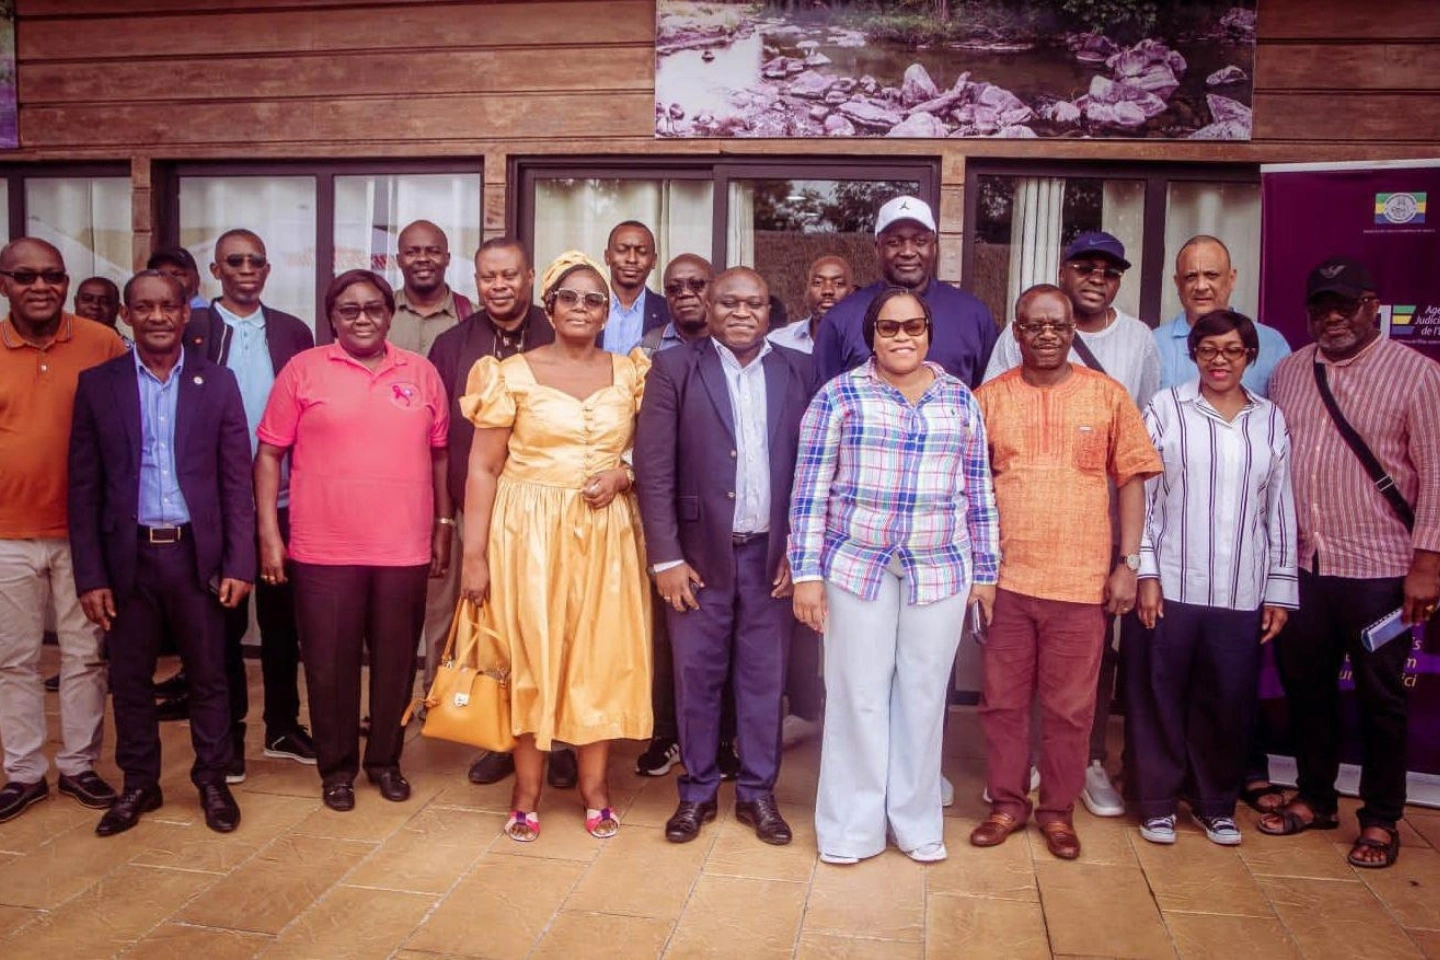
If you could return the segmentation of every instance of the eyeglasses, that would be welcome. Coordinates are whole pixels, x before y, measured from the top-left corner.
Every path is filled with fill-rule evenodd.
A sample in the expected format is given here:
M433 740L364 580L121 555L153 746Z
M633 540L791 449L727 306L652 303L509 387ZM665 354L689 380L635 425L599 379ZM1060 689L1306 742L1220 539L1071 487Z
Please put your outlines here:
M268 262L265 256L249 254L231 254L224 258L225 264L233 269L242 268L247 262L256 270L264 269Z
M1332 312L1338 314L1345 319L1353 319L1365 305L1379 301L1377 297L1362 297L1354 300L1346 298L1328 298L1307 304L1306 311L1310 320L1319 321L1329 316Z
M1117 280L1123 276L1124 271L1117 267L1101 263L1071 262L1067 267L1084 277L1092 277L1098 275L1107 280Z
M874 327L875 336L885 339L894 339L903 330L906 335L913 338L921 336L927 332L928 324L924 317L916 317L903 320L883 319L876 319Z
M708 280L700 277L692 277L667 282L664 286L664 292L669 296L679 296L687 290L696 294L703 292L708 287Z
M568 288L561 288L552 293L552 302L567 307L573 307L582 303L588 309L594 310L603 307L609 302L605 294L597 292L583 292Z
M372 301L364 304L344 304L336 305L332 311L334 315L346 322L355 322L362 313L371 320L381 324L390 318L390 313L383 301Z
M1053 321L1032 322L1028 321L1014 321L1014 327L1027 337L1037 336L1045 332L1053 332L1060 335L1070 334L1075 328L1075 323L1068 321L1061 322Z
M38 279L49 285L56 286L66 283L70 277L64 270L45 270L39 271L24 269L12 271L0 270L0 274L9 278L17 284L23 286L34 285Z
M1236 362L1250 353L1249 348L1236 344L1229 344L1222 348L1208 343L1195 348L1195 358L1201 361L1210 362L1223 355L1228 362Z

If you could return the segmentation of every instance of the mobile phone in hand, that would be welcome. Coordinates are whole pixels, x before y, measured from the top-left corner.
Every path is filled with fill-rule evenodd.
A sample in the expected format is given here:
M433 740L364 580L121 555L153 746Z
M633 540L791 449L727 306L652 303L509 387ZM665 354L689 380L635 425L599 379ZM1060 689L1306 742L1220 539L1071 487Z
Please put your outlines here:
M967 611L966 622L967 631L974 637L976 643L983 646L986 642L988 626L986 622L982 605L978 600L970 604Z

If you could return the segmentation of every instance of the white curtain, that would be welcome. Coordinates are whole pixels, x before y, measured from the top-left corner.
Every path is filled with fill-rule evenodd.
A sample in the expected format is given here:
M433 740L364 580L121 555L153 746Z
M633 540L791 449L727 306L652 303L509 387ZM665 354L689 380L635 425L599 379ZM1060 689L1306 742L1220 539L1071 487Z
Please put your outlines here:
M1167 279L1163 287L1161 321L1180 313L1181 305L1172 280L1175 260L1180 248L1190 237L1200 234L1215 236L1229 248L1233 268L1237 270L1236 285L1231 298L1232 307L1256 319L1263 320L1255 315L1259 301L1260 241L1260 186L1252 183L1178 182L1169 184L1165 233L1166 261L1164 271Z
M1143 259L1143 245L1145 181L1125 180L1107 180L1103 182L1102 201L1102 229L1118 238L1125 248L1128 259L1132 265L1121 285L1114 304L1119 310L1138 317Z
M1020 293L1036 283L1054 283L1059 262L1065 180L1061 178L1016 178L1012 209L1012 220L1006 308L1006 322Z
M92 276L106 277L122 285L131 274L132 256L131 184L129 178L29 178L25 181L26 199L26 235L43 239L55 245L60 251L71 281L67 310L73 309L73 296L81 281ZM6 215L8 223L8 197Z
M754 185L750 182L737 180L730 183L728 202L728 262L725 267L736 266L755 267L755 236Z

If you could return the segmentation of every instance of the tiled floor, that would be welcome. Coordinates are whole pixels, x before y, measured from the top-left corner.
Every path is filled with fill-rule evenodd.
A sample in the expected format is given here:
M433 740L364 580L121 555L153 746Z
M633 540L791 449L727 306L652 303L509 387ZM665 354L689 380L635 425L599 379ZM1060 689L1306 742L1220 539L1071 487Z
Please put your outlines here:
M617 751L611 784L625 823L617 839L596 841L584 833L575 792L551 792L543 802L544 834L534 845L514 844L500 834L509 786L474 787L464 777L471 750L415 737L407 748L405 770L415 789L410 802L392 805L362 785L355 812L340 815L321 808L314 769L261 757L258 730L251 735L248 780L236 790L245 815L240 831L225 837L206 830L188 780L188 727L164 726L166 806L130 833L103 841L92 834L98 815L58 796L0 827L0 957L131 958L492 958L839 958L1078 957L1440 958L1440 811L1412 810L1398 867L1388 871L1353 871L1343 859L1355 828L1283 839L1260 836L1244 810L1245 843L1237 849L1215 848L1189 823L1172 849L1145 844L1130 823L1076 816L1085 854L1074 864L1052 860L1033 831L985 852L968 846L965 836L981 816L981 741L973 711L961 710L950 726L946 766L959 797L946 822L950 861L926 868L893 851L849 869L817 863L811 813L819 756L813 743L787 754L778 795L797 835L789 848L766 847L733 820L727 786L720 819L689 846L667 845L660 828L675 804L673 779L645 780L630 772L638 744ZM258 705L258 667L250 666Z

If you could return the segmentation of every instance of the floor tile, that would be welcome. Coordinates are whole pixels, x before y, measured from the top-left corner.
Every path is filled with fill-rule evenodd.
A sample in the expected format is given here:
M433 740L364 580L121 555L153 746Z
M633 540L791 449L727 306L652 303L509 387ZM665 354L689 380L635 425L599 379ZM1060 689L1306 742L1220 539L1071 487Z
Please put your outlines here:
M143 819L136 827L126 833L103 839L93 834L93 826L70 829L11 863L4 883L0 885L0 903L49 909L56 907L96 882L107 873L149 848L152 832L167 828ZM98 822L98 812L90 811L92 822Z
M247 758L247 777L243 783L232 788L243 805L246 795L257 794L286 796L311 799L318 803L321 796L322 786L316 767L287 760L252 756Z
M829 934L802 934L794 960L923 960L925 953L924 944L912 941L881 940L846 937Z
M717 831L713 825L696 840L685 844L668 843L659 828L625 824L614 838L605 841L597 857L564 905L565 910L586 913L601 913L674 920L679 916L701 871ZM762 847L751 833L751 842Z
M781 881L707 876L699 882L675 929L665 956L679 958L717 958L734 958L737 945L743 944L746 958L789 958L793 956L805 905L806 885Z
M575 960L582 957L586 960L652 960L661 956L673 926L670 920L643 917L571 912L567 910L557 916L531 956L532 960Z
M121 866L23 932L24 951L31 956L113 956L121 952L178 909L214 879L200 874L136 866Z
M1417 930L1408 932L1410 936L1427 960L1440 960L1440 932Z
M52 783L51 799L34 804L21 816L0 826L0 851L14 853L26 854L72 830L79 829L92 830L103 812L84 808L68 797L58 796Z
M125 960L175 960L179 958L203 958L207 960L248 960L275 941L273 937L257 934L170 922L155 928L131 950L125 954Z
M1138 867L1118 867L1052 860L1036 862L1036 873L1052 947L1057 954L1112 956L1131 958L1169 958L1174 956L1174 950L1142 872ZM1105 906L1097 910L1097 897Z
M340 886L329 891L324 898L300 915L276 942L256 956L265 960L284 958L325 958L329 960L363 960L389 958L397 943L404 942L434 905L435 897L401 892Z
M1171 912L1167 911L1163 916L1182 960L1233 960L1238 957L1263 957L1267 960L1301 960L1302 955L1281 922L1276 918Z
M1359 881L1340 882L1295 878L1265 877L1259 881L1275 910L1308 960L1395 960L1420 957L1419 951L1369 889Z
M1333 843L1334 831L1312 831L1290 836L1271 836L1253 831L1246 831L1244 842L1237 848L1251 873L1258 876L1294 877L1311 879L1354 880L1354 872L1345 861L1344 856Z
M422 797L412 792L411 800L401 803L394 803L384 800L375 788L362 779L355 786L355 808L347 812L337 812L321 806L294 827L294 832L311 836L376 843L386 840L423 809L430 797Z
M706 874L808 882L818 862L812 809L799 807L782 800L780 804L782 813L791 825L793 836L791 844L780 846L769 845L760 841L751 827L733 820L714 825L714 844L705 863Z
M898 940L921 940L924 932L926 866L914 862L893 849L849 867L821 863L816 868L805 916L805 931Z
M934 960L962 956L976 960L1029 960L1047 960L1050 956L1045 917L1039 904L1012 900L932 894L928 899L925 956Z
M319 804L318 800L284 796L269 796L262 800L236 794L242 809L242 827L233 833L220 834L208 829L202 820L187 824L159 822L147 834L148 846L131 859L132 864L221 873L227 873L254 855L260 848L307 817Z
M505 822L499 814L460 810L427 808L406 822L402 828L387 839L345 879L346 884L420 893L443 894L468 872L471 864L496 841Z
M569 861L499 855L492 852L480 857L468 877L455 887L404 945L409 949L459 956L483 956L500 960L525 957L534 946L584 871L586 865Z
M1023 836L1013 836L1000 846L983 849L973 847L967 838L980 821L967 818L946 818L945 840L949 856L947 860L924 868L928 892L1035 902L1040 901L1030 849Z
M1201 913L1270 918L1275 918L1265 897L1236 848L1219 846L1208 841L1203 834L1186 832L1175 845L1166 846L1150 843L1137 836L1136 851L1156 901L1162 911L1176 910Z
M374 845L287 833L263 848L250 860L217 883L182 910L178 918L196 924L276 935L374 849Z
M1440 932L1440 852L1426 848L1402 848L1401 855L1392 867L1384 869L1355 869L1355 873L1388 909L1402 927Z
M0 905L0 939L43 916L41 911L29 908L4 905Z

